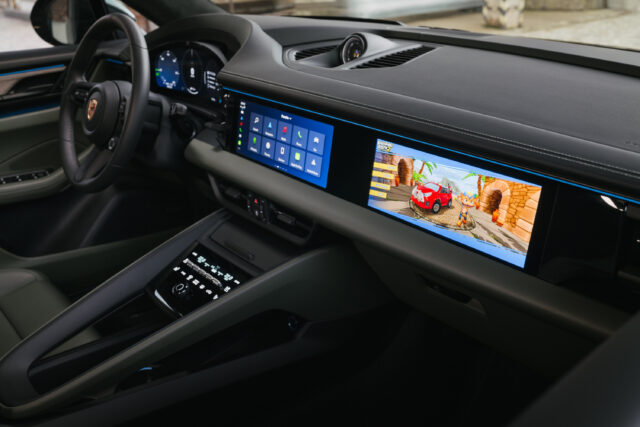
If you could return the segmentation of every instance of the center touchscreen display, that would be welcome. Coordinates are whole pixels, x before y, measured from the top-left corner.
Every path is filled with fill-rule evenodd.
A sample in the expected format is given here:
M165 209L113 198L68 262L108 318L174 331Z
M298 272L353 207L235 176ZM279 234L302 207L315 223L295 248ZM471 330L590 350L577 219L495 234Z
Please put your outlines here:
M235 144L236 152L266 165L282 171L326 189L334 126L284 111L272 108L252 102L241 100L238 119L238 132Z
M429 231L519 267L524 267L535 220L542 187L528 182L384 140L378 138L369 195L368 206Z

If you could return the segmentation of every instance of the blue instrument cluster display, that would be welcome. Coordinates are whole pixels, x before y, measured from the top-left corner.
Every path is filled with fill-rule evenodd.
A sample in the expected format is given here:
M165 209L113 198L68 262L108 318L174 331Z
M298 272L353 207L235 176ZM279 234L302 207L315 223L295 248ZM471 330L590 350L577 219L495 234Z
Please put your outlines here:
M236 152L266 165L326 189L334 126L287 112L244 100L240 100L237 135L235 142Z
M155 83L158 88L183 94L189 97L194 97L205 99L214 104L222 103L222 88L217 79L217 75L223 64L224 59L214 46L192 43L187 45L168 48L156 53L153 60Z

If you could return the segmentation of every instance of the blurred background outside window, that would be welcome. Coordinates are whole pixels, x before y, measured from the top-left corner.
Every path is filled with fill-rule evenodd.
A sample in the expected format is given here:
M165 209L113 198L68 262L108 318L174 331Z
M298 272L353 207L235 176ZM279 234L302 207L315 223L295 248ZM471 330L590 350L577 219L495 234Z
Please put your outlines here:
M395 20L414 26L426 26L470 31L475 32L548 39L606 46L618 48L640 50L640 0L213 0L214 3L233 13L311 16L343 16ZM31 26L28 16L35 0L0 0L0 52L45 47L49 45L40 39ZM139 25L146 32L152 31L157 26L130 8Z

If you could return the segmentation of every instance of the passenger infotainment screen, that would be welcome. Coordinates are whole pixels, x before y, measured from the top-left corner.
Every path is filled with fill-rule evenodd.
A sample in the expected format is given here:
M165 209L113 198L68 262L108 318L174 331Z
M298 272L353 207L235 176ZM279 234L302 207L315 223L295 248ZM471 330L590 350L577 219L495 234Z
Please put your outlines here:
M524 267L541 194L541 186L384 140L378 138L372 174L368 205L373 208L429 231L519 267Z
M234 142L237 153L326 189L334 126L284 111L244 100L240 100L237 137Z

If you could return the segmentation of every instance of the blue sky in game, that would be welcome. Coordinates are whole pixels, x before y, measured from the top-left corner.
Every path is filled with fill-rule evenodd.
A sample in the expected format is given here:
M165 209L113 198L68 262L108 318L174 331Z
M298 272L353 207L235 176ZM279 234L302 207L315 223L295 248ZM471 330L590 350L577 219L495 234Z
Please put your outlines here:
M461 169L441 164L437 164L436 168L433 169L432 173L430 175L426 166L422 173L427 177L427 181L430 182L441 183L445 177L456 184L459 189L464 192L473 194L477 193L477 177L471 176L466 179L462 179L469 173L469 169ZM420 160L414 160L414 170L419 171L423 162Z

